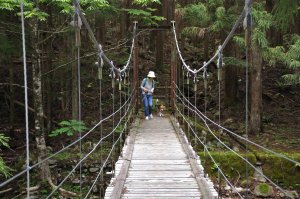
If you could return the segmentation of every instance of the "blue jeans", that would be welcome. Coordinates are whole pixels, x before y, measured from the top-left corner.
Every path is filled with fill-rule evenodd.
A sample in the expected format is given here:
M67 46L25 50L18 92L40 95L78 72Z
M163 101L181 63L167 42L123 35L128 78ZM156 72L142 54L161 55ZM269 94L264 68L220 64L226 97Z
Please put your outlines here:
M153 106L152 99L152 95L148 95L144 94L143 96L142 94L142 98L144 106L144 110L145 116L150 116L151 113L152 115L152 104Z

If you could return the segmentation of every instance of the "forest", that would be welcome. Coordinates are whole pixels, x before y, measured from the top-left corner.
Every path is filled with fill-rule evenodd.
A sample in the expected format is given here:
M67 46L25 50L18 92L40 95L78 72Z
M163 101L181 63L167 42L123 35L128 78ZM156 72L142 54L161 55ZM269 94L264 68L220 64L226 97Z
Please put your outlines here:
M220 194L226 198L231 193L226 182L218 179L217 165L227 164L222 169L233 184L243 190L251 189L251 198L286 198L273 183L267 183L264 179L244 177L249 175L256 176L255 172L205 132L204 124L195 119L196 115L183 107L173 92L177 85L189 101L215 121L241 136L247 138L264 147L293 159L293 163L252 146L217 128L212 129L222 141L258 167L277 185L289 191L291 198L299 198L300 190L300 58L300 0L91 0L0 0L0 186L0 198L25 198L30 188L31 198L48 198L49 194L54 198L81 198L82 194L95 198L103 198L105 190L110 180L115 164L131 126L136 118L143 120L139 86L150 69L157 75L154 99L154 112L159 104L166 106L166 115L174 115L187 132L193 127L205 142L208 148L219 162L215 164L207 157L203 146L191 135L187 135L203 162L205 170L212 179ZM214 55L222 57L221 64L218 58L209 63L204 73L192 73L206 64ZM182 117L176 113L176 105L192 123L192 127L185 125ZM239 24L235 24L247 3L251 6ZM257 193L257 186L263 187L259 191L268 193ZM223 51L217 50L226 41ZM65 175L70 175L63 185ZM80 164L80 170L73 167ZM89 157L91 150L96 152ZM230 198L239 198L236 194ZM231 29L236 25L235 32Z

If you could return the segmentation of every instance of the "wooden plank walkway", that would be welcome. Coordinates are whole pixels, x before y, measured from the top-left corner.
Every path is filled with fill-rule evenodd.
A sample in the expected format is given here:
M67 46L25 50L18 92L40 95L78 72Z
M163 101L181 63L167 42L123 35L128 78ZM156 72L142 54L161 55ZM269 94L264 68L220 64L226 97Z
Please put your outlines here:
M163 199L176 198L174 199L182 198L186 199L193 198L217 198L217 194L210 180L204 178L203 171L199 158L191 149L188 145L184 136L178 132L180 131L173 119L156 117L148 121L143 121L139 128L135 128L131 130L130 135L127 139L121 156L116 164L116 168L115 175L105 193L105 198L111 198L115 199L120 198L144 199L165 198Z

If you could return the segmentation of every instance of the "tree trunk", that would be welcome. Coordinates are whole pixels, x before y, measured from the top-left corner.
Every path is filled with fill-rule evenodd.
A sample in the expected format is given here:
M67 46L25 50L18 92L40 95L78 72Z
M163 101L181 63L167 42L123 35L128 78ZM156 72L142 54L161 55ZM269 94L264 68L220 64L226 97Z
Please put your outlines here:
M33 95L35 114L35 137L37 149L38 157L38 161L45 159L48 155L46 145L44 130L44 121L43 102L42 89L41 68L41 64L40 51L38 43L39 41L38 22L38 18L33 18L31 22L32 29L33 29L31 37L31 44L33 48L32 61L32 66L33 88ZM42 181L47 181L50 177L50 173L49 164L46 160L45 162L41 164L40 171L40 177Z
M120 29L120 33L121 39L122 39L126 38L126 34L128 31L128 16L127 11L121 11L121 18ZM121 0L122 8L126 9L127 7L128 9L128 0Z
M78 92L78 77L77 62L74 62L72 65L72 119L77 120L79 119L79 114L78 116L79 111ZM76 51L78 50L74 51L74 55L75 59L77 58Z
M105 24L105 20L103 16L99 16L96 21L97 23L97 29L96 36L97 40L102 46L102 48L105 44L105 31L106 33L105 28L106 30Z
M14 92L14 85L13 87L14 81L14 69L12 64L11 61L7 61L9 62L8 67L9 65L9 79L10 87L9 85L10 93L10 110L9 115L10 129L13 129L14 125L15 112L14 99L15 101Z
M78 70L78 65L77 61L72 64L72 119L76 120L80 120L79 111L79 90L78 85L79 81ZM77 55L78 49L77 47L80 45L80 29L78 28L77 27L75 31L76 43L76 48L74 49L74 53L75 61L78 57L78 53ZM77 23L76 21L75 23Z
M151 31L150 35L150 39L149 50L152 52L156 51L155 50L156 39L157 31Z
M226 65L225 68L225 83L224 81L225 93L224 100L225 106L229 106L232 105L237 102L237 98L238 82L237 74L238 70L237 71L237 66L231 65ZM229 42L227 47L225 51L224 52L225 56L230 56L235 57L235 47L233 43L231 42Z
M250 93L251 91L251 97L250 101L251 105L250 114L250 132L253 134L260 133L262 128L262 75L262 58L260 50L257 45L252 42L251 44L250 53L250 62L251 66L250 70L251 84Z
M156 38L156 67L160 69L162 69L163 68L164 54L163 55L164 49L164 45L165 33L163 31L159 31ZM162 0L158 10L160 16L162 16L166 18L166 15L168 7L167 5L168 1L166 0ZM162 23L165 25L166 23L167 22Z
M163 61L164 57L163 54L164 50L163 46L164 42L163 43L164 39L164 33L163 31L159 31L156 37L156 66L158 69L162 69L163 67Z
M267 38L270 42L271 44L276 46L281 45L282 45L283 41L283 35L281 31L277 28L273 26L271 26L267 32ZM272 13L275 4L275 0L266 0L266 10L268 13Z
M52 81L53 73L50 73L46 75L45 80L45 88L46 112L46 116L48 117L47 124L47 131L50 132L52 128L52 102L53 96L52 94L53 90L52 85ZM51 46L51 43L47 42L45 45L44 49L47 50L46 54L47 56L44 69L44 72L47 72L51 70L53 54L52 48L47 48L47 46ZM47 26L53 28L53 24L52 22L53 18L52 11L51 7L49 5L48 10L49 16Z

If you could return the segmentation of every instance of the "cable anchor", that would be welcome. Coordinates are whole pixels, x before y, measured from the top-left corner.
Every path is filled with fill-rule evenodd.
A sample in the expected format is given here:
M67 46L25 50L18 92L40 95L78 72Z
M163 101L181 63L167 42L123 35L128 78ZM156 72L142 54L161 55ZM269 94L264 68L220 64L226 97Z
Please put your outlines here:
M203 74L204 84L204 88L207 89L208 83L208 76L206 62L203 63L204 67Z
M194 69L194 76L193 80L194 84L194 90L196 93L197 89L197 83L198 81L197 76L196 69Z
M98 59L100 59L100 63L99 65L99 61L95 62L95 64L98 68L98 79L101 80L103 79L103 72L102 72L103 70L104 62L102 58L102 52L103 54L102 47L99 43L99 50L100 48L99 57Z
M189 77L191 76L189 71L188 73L187 71L186 75L187 79L187 84L188 86L190 82L189 81Z
M121 81L122 83L122 73L119 73L118 80L117 78L119 85L119 90L121 90L122 86ZM119 70L120 72L120 67Z
M217 62L218 74L218 81L221 81L222 79L222 67L224 66L223 59L222 51L221 50L222 46L220 45L218 49L218 58Z

